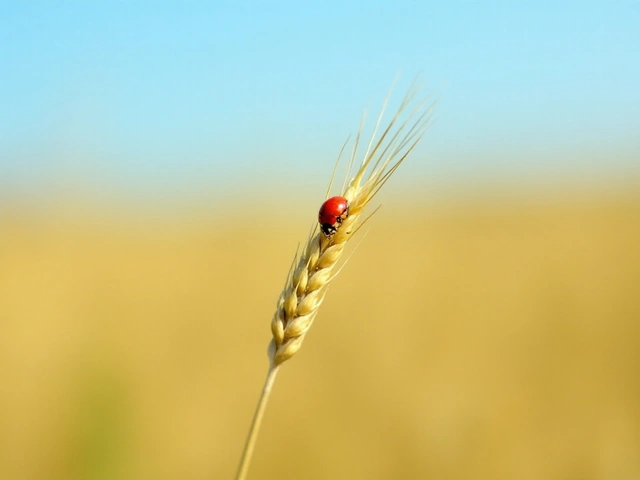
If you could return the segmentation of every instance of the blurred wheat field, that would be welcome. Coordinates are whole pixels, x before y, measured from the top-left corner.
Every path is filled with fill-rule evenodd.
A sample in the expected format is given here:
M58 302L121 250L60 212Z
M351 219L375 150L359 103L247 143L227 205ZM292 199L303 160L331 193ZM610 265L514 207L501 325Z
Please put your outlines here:
M504 206L476 201L451 207L434 205L384 209L374 217L368 234L335 282L299 355L282 367L263 425L249 477L259 479L391 479L400 478L497 479L640 479L640 195L558 198L537 204ZM302 239L315 213L290 219L297 226L289 231L286 218L272 219L247 211L232 211L225 222L206 215L187 221L138 221L124 216L41 214L5 210L0 218L0 479L224 479L233 475L264 376L271 315L298 240Z

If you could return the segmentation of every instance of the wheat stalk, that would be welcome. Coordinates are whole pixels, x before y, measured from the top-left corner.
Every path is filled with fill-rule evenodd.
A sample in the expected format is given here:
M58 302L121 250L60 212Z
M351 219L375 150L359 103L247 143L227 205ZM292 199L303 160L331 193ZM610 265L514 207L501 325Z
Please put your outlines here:
M354 141L341 194L349 203L349 214L332 236L326 238L315 221L301 254L296 254L282 292L277 303L276 311L271 322L272 339L268 351L270 363L266 381L254 416L237 475L237 480L245 479L264 411L278 370L281 364L294 356L300 348L305 337L314 320L327 292L329 284L339 271L337 267L346 245L366 220L363 216L367 206L421 139L429 124L434 104L428 96L417 102L420 89L414 81L387 127L380 131L380 127L391 93L386 98L364 155L352 179L347 183L357 156L365 115ZM344 145L337 161L327 195L331 189L337 168L344 150Z

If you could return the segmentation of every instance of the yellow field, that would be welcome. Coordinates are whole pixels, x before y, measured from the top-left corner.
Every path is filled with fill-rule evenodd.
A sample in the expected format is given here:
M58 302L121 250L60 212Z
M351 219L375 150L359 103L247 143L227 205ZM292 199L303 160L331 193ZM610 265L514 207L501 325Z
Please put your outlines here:
M301 351L281 369L262 429L249 477L256 479L640 479L640 196L557 198L502 207L497 203L474 201L467 205L433 204L401 211L384 209L368 224L371 230L333 284ZM176 479L229 479L233 476L266 369L270 319L298 240L302 239L310 220L294 215L290 234L284 217L269 221L239 212L234 222L207 217L185 221L139 221L132 218L4 211L0 218L0 478L9 480Z

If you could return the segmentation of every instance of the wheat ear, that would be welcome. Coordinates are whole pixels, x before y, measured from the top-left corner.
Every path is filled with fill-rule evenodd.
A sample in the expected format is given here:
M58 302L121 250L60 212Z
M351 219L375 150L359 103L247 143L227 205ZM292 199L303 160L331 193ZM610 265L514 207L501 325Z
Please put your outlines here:
M433 105L429 97L416 101L420 89L414 81L387 127L380 131L380 127L391 93L386 99L363 158L353 177L347 184L346 180L350 177L358 151L364 118L354 141L341 194L349 203L349 215L341 224L334 235L328 238L321 232L316 221L300 254L296 254L277 304L276 311L271 322L272 339L268 351L270 363L267 377L245 446L236 480L245 479L262 418L279 366L296 354L313 322L331 281L339 271L337 267L346 245L367 218L363 218L367 206L420 140L429 124ZM336 164L340 162L341 154Z

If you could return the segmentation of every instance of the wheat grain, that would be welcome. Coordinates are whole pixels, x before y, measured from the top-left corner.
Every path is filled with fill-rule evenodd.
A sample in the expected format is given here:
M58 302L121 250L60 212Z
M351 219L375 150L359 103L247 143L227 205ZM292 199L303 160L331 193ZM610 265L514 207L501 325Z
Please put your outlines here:
M331 238L324 237L316 223L300 255L296 257L279 300L271 324L273 338L269 349L272 365L277 366L289 359L298 351L322 303L337 266L348 242L362 223L361 219L367 206L382 187L420 140L429 123L433 106L428 97L417 103L412 111L403 120L403 115L414 102L419 90L414 83L388 125L376 139L377 133L388 102L388 96L384 104L365 154L354 177L340 194L349 201L349 215ZM355 140L347 171L347 177L354 163L362 130L362 125Z

